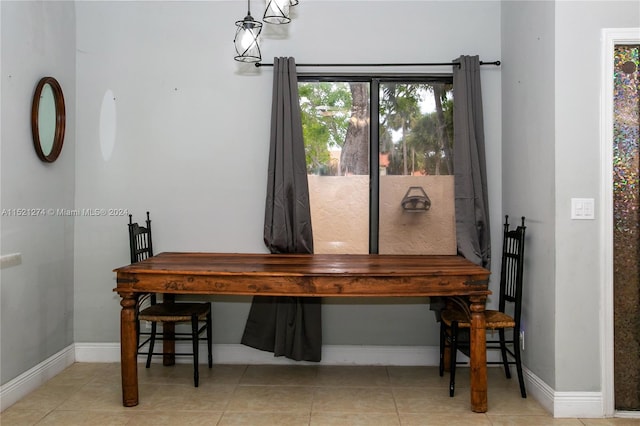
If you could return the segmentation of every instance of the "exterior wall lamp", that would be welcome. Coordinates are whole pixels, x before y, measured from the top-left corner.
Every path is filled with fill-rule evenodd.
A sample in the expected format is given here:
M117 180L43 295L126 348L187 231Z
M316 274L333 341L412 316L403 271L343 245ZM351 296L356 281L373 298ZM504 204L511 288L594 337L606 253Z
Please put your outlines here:
M429 210L431 206L431 201L423 188L418 186L411 186L407 191L401 202L402 209L409 212L423 212Z

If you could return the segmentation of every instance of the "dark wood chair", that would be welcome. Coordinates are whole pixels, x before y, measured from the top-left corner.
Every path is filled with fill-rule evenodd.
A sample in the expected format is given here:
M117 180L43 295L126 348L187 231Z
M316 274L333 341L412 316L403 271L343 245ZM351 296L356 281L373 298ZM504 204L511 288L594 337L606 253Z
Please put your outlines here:
M198 355L200 336L205 331L208 353L208 367L212 368L212 325L211 302L192 303L188 302L175 302L171 300L164 300L158 303L158 296L154 293L144 295L139 299L137 308L136 325L138 344L138 354L147 355L146 368L150 367L153 355L174 356L192 356L194 369L194 386L199 387L199 359ZM150 216L147 211L146 227L140 226L132 221L132 215L129 215L129 231L131 263L136 263L153 256L153 251ZM183 341L192 341L192 351L184 353L174 353L154 352L155 342L164 340ZM191 332L175 332L174 328L175 323L187 323L191 324ZM147 321L151 323L151 332L143 332L140 325L142 321ZM158 332L157 324L161 324L162 330ZM142 350L144 346L148 345L146 350ZM147 337L141 342L142 336ZM165 323L168 327L164 327Z
M516 366L520 389L522 398L526 398L526 392L522 369L520 346L520 332L522 297L525 232L525 218L522 216L522 224L514 230L509 229L508 216L505 216L501 265L499 299L499 305L498 310L485 310L487 331L498 330L498 340L487 339L487 350L501 350L501 361L488 361L487 364L502 364L507 378L511 378L510 365ZM450 387L449 388L450 396L454 396L455 386L455 373L457 362L457 349L469 349L469 332L471 325L471 315L467 302L458 298L448 298L448 305L441 313L440 348L440 359L439 372L442 377L445 369L445 352L449 350ZM510 331L508 339L506 331Z

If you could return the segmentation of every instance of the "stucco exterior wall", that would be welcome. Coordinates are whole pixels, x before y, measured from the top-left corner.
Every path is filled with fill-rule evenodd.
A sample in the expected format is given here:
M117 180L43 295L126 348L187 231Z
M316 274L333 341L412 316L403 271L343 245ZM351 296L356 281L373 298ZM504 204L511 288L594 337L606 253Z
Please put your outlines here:
M380 176L380 194L379 253L384 254L433 254L452 255L456 254L455 214L454 205L454 176ZM309 176L309 186L312 222L314 238L314 252L319 253L368 253L369 241L368 220L363 220L369 216L369 176ZM411 212L402 209L401 201L410 187L422 187L431 201L431 208L425 211Z

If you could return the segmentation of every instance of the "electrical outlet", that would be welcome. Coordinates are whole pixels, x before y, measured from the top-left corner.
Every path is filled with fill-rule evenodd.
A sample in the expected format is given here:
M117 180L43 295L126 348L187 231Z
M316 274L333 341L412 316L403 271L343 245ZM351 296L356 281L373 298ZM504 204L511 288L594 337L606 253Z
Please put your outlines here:
M525 349L525 332L524 330L520 330L520 338L521 350L524 351Z

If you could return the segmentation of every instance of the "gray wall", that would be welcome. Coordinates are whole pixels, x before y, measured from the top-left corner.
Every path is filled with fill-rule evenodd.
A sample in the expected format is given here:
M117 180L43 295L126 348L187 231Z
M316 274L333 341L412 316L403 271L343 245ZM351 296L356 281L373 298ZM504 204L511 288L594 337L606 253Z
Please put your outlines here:
M523 318L526 342L524 356L526 366L556 391L602 391L600 356L601 340L600 331L602 244L600 237L601 217L591 221L570 220L570 198L595 198L597 210L601 202L600 175L601 156L600 147L600 93L602 65L601 28L640 28L640 3L636 1L533 2L504 2L502 8L503 162L503 211L514 216L526 215L528 226L525 303Z
M78 48L77 207L127 208L141 221L146 209L152 212L155 251L184 250L266 252L262 239L272 81L272 68L244 67L233 60L234 22L243 17L247 10L237 2L77 2ZM479 54L484 60L496 60L500 54L500 4L496 2L344 2L308 1L298 7L287 38L277 39L265 29L262 54L267 63L275 56L294 56L298 62L447 62L463 54ZM128 263L126 217L76 218L75 307L75 341L80 342L118 342L119 298L110 291L115 286L113 268ZM420 300L394 300L385 305L375 301L325 301L323 331L325 344L414 345L437 345L437 328L432 311ZM485 110L494 221L500 218L500 69L489 67L483 73ZM214 305L214 340L219 343L239 343L249 307L247 298L222 299ZM108 88L116 95L117 126L115 148L108 162L102 158L98 133L101 101ZM428 40L422 46L414 40ZM439 71L451 72L450 66Z
M597 203L601 202L600 173L601 158L600 139L602 60L601 47L601 28L640 28L640 2L585 2L561 2L556 4L555 79L555 176L556 222L555 226L556 250L555 300L556 318L556 350L555 354L556 374L556 390L563 391L578 389L590 391L600 390L599 352L601 343L599 312L601 308L602 276L601 272L603 247L599 244L601 219L597 217L595 221L571 221L570 216L570 197L594 197Z
M1 1L1 85L1 190L0 207L4 209L27 208L73 208L75 188L75 5L70 2L19 2ZM73 310L74 296L73 279L74 233L73 219L53 216L21 217L3 215L1 219L1 254L22 253L22 264L2 269L0 288L1 384L5 383L73 343ZM66 102L67 122L64 146L58 161L52 164L45 164L38 159L33 147L30 124L31 102L36 85L43 76L54 76L62 86Z
M551 387L555 385L555 234L555 191L554 82L555 63L554 56L555 27L554 2L531 1L527 2L505 2L502 6L502 50L503 154L502 161L503 181L502 194L504 214L509 214L511 224L520 224L520 217L525 216L527 225L524 301L522 325L525 335L524 364Z
M2 60L2 208L47 207L127 209L141 220L146 209L153 213L156 249L263 252L262 229L272 70L243 67L233 61L233 22L245 16L244 6L235 1L189 2L102 2L20 3L1 2ZM530 2L302 1L286 38L265 30L262 53L267 62L274 56L294 56L300 62L392 62L447 61L463 54L479 54L483 60L502 59L502 68L482 68L494 251L499 249L501 215L528 216L527 302L524 315L527 367L557 391L588 391L600 389L599 330L599 220L577 222L569 220L570 197L599 197L599 146L600 28L640 26L638 2ZM73 342L118 342L119 299L111 291L115 284L112 268L128 263L125 215L90 217L2 218L2 254L22 252L23 264L2 271L2 384ZM436 345L436 326L429 311L417 301L389 303L331 301L324 306L325 344ZM28 120L32 93L39 76L56 75L65 90L69 117L65 147L59 161L50 166L39 162L32 149ZM216 342L239 343L249 304L244 298L216 302ZM116 107L116 133L114 150L106 161L100 147L101 106L106 90L113 90Z

